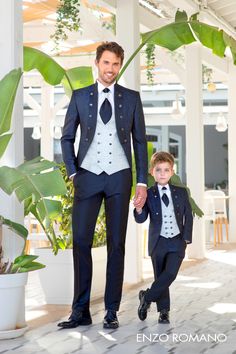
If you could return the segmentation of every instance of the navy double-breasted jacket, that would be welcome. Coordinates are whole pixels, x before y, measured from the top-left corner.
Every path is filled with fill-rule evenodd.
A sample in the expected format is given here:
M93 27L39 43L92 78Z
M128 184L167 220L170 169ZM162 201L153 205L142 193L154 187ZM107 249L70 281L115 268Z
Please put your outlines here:
M87 152L94 137L97 121L98 99L97 83L92 85L78 90L74 90L72 96L67 112L61 140L63 159L66 165L68 176L76 173L82 162ZM137 91L131 90L117 84L115 84L114 90L115 119L117 132L120 143L123 148L129 164L132 168L131 141L132 137L136 165L137 177L137 182L143 183L147 183L147 145L146 141L144 117L140 96ZM79 125L81 132L79 146L77 154L75 154L74 147L76 132Z
M140 215L134 209L134 216L137 223L142 223L146 220L148 216L150 217L149 232L148 247L149 255L151 255L155 247L161 232L162 222L162 214L161 201L159 191L156 182L155 185L148 189L147 199ZM176 220L180 231L180 233L184 240L191 244L192 241L192 235L193 219L192 210L189 201L188 195L186 189L181 187L174 186L169 183L171 195L173 203Z

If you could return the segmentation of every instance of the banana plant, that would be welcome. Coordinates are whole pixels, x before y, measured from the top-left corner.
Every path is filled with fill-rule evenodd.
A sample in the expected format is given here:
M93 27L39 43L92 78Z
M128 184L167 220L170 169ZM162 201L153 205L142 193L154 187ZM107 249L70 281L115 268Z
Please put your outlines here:
M175 17L175 21L169 24L152 31L142 34L140 44L124 65L119 75L119 79L133 59L148 42L173 51L185 45L188 45L194 42L198 42L204 46L212 50L212 53L220 57L224 57L226 48L230 49L233 59L234 64L236 64L236 40L230 36L223 30L217 27L201 22L197 19L198 13L193 15L188 19L187 13L184 11L177 11Z
M13 232L19 236L24 240L24 244L22 250L22 254L15 258L13 262L3 261L3 252L0 244L0 274L9 274L26 272L40 269L45 267L45 265L34 261L39 257L34 255L24 255L25 244L27 239L28 233L27 229L23 225L14 222L8 219L7 219L0 215L0 234L2 234L2 228L4 224L7 227Z

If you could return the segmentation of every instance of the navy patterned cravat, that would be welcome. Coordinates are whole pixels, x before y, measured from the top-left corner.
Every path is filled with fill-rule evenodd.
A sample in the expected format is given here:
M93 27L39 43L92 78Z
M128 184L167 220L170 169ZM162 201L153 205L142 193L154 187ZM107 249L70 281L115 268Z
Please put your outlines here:
M112 114L112 108L110 103L108 99L106 97L102 104L99 112L102 120L104 124L107 124L111 118ZM108 93L110 90L108 88L106 88L102 90L104 91L102 92Z
M169 204L169 199L166 193L163 193L162 198L161 198L164 203L166 206L167 208ZM164 191L168 189L166 187L162 187L162 191Z

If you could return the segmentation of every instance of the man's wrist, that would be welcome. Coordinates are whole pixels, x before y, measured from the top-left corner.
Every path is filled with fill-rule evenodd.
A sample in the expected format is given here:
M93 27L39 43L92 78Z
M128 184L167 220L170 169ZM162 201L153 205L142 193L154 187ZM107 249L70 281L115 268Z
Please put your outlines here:
M142 186L147 188L147 184L143 183L137 183L137 186Z

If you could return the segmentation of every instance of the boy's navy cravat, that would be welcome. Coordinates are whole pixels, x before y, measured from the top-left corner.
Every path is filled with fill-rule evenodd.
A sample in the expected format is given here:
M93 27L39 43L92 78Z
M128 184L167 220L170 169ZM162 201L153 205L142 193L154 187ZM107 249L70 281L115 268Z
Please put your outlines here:
M108 99L106 97L102 104L99 112L102 120L104 124L107 124L111 118L112 114L112 108L110 103ZM107 88L106 87L103 91L103 92L108 93L110 90Z
M161 198L164 203L166 206L167 208L169 204L169 199L166 193L163 193L162 198ZM164 191L168 189L166 187L162 187L162 191Z

